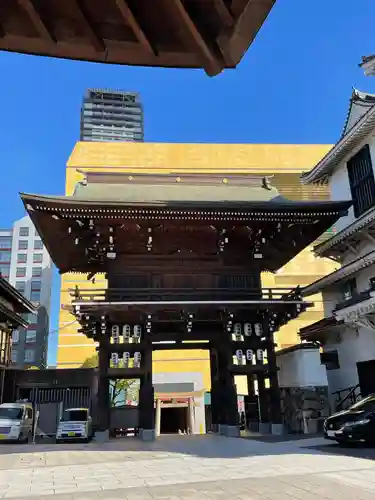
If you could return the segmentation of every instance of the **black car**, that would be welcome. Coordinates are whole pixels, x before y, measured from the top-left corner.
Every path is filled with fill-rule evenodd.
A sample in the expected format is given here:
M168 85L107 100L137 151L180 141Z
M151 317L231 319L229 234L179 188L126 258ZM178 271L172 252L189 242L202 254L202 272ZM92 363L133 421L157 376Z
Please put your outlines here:
M341 444L358 443L375 443L375 393L358 402L346 410L334 414L326 419L324 423L324 434L326 439L334 440Z

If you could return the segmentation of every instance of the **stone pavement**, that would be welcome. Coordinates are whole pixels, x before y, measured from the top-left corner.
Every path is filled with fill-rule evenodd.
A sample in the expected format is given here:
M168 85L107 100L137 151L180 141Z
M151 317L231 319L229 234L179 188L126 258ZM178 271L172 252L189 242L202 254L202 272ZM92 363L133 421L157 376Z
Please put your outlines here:
M375 460L344 455L341 450L337 455L334 447L328 446L321 438L272 443L250 440L208 436L165 436L153 443L146 443L130 438L103 444L35 445L0 445L0 498L51 500L118 499L130 500L153 499L197 499L291 500L295 499L308 500L315 498L331 500L373 500L375 495Z

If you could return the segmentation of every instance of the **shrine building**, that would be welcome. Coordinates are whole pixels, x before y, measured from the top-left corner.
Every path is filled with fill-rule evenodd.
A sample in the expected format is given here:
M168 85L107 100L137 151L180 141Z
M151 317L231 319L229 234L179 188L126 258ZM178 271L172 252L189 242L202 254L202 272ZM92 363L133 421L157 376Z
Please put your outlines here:
M291 201L282 197L267 177L236 174L226 176L188 173L142 173L140 168L132 172L110 171L103 169L81 171L82 180L78 182L72 195L62 197L21 194L24 205L60 273L84 273L90 282L99 274L105 276L107 286L88 289L76 286L70 289L71 301L64 306L79 323L83 334L96 342L99 360L99 376L97 400L97 428L105 434L111 426L110 380L140 379L138 425L143 440L151 439L160 432L160 398L155 398L156 386L170 382L153 370L153 351L205 350L209 353L212 429L229 436L238 435L239 429L235 375L246 375L249 395L258 393L260 421L277 433L282 429L281 405L276 363L274 334L284 325L304 312L312 304L303 300L299 288L262 288L261 272L275 273L347 213L351 202L311 201ZM187 419L188 432L201 433L204 423L203 380L200 384L185 372L185 380L171 379L177 392L189 392Z

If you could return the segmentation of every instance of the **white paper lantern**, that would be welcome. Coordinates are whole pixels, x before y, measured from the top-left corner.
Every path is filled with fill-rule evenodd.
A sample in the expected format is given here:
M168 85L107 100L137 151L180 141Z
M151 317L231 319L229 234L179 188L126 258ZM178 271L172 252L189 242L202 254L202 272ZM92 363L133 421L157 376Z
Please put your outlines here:
M128 352L124 352L123 355L123 359L124 367L128 367L130 359L130 353Z
M258 349L257 352L256 357L257 355L257 359L260 361L263 361L264 357L264 353L262 349Z
M251 323L245 323L244 326L244 335L247 336L251 336L252 334L252 327Z
M119 357L117 353L111 353L111 361L114 366L117 366L119 361Z
M141 353L139 352L135 352L134 355L134 367L140 368L138 367L140 367L141 357Z
M252 362L253 360L253 350L249 349L247 349L246 352L246 358L247 360Z
M119 343L119 339L120 329L119 325L113 325L111 331L111 335L113 339L114 343Z
M131 334L131 329L130 325L127 324L123 326L122 331L123 338L128 340L130 338Z
M136 339L140 339L141 335L141 330L142 332L141 325L134 325L133 332L133 337Z
M240 334L235 334L234 336L234 340L238 342L240 342L242 339L242 335Z
M239 350L236 351L236 357L240 365L241 363L242 365L243 359L243 351L239 349Z
M262 334L262 329L261 324L257 323L254 326L255 335L260 337Z
M242 331L242 325L240 323L236 323L234 326L234 334L237 335L241 335Z

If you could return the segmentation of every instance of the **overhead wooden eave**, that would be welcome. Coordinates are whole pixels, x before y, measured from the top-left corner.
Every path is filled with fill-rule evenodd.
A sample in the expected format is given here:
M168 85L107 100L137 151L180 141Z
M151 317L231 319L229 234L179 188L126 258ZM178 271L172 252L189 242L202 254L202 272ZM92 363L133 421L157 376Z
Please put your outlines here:
M107 0L72 0L43 2L39 0L0 0L0 50L62 58L117 64L185 68L202 68L212 77L226 68L232 68L238 64L271 10L276 0Z

